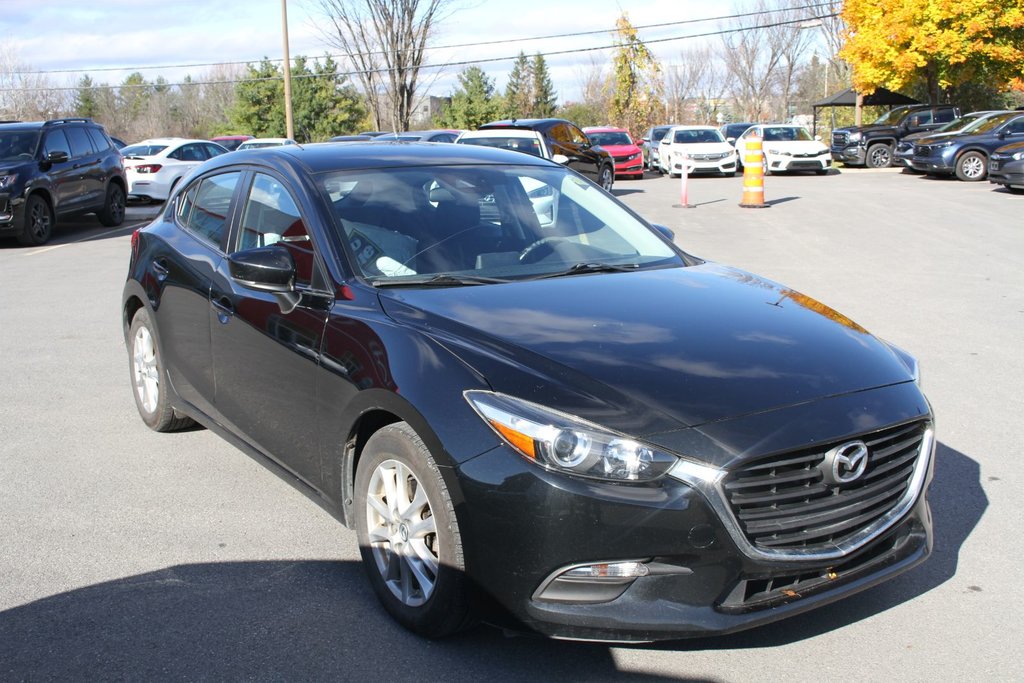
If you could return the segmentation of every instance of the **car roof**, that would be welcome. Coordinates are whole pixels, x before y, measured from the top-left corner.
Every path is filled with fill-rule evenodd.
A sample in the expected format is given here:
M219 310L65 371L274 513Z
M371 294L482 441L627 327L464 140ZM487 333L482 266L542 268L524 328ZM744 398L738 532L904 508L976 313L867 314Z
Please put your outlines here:
M719 131L718 127L707 125L677 125L670 127L674 130L710 130Z
M471 138L492 138L496 137L534 139L542 137L539 132L531 129L502 129L493 129L469 131L465 131L460 135L460 139Z
M619 127L609 126L593 126L591 127L584 127L582 130L587 133L592 132L628 132L627 130Z
M504 165L561 166L540 158L503 149L470 145L441 145L419 142L365 142L356 141L343 145L328 142L303 145L290 145L251 150L243 150L213 158L203 168L214 168L249 162L278 166L313 174L340 170L445 165Z
M481 130L485 129L514 128L540 130L544 131L558 124L572 123L564 119L552 118L529 118L527 119L509 119L490 122L479 126Z

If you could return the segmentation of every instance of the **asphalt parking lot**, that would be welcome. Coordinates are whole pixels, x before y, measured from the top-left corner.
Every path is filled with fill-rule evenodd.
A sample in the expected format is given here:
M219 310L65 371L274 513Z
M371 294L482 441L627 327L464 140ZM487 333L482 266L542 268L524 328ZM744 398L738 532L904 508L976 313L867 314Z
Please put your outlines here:
M727 637L627 647L512 637L487 627L444 641L424 641L402 630L379 607L363 574L354 532L346 531L307 499L209 431L154 434L138 418L131 396L118 312L132 230L160 206L131 206L126 225L109 231L90 218L58 229L51 244L33 249L0 240L0 531L0 680L517 680L872 681L1021 680L1024 592L1015 575L1024 555L1013 535L1021 528L1024 479L1017 468L1015 425L1024 409L1024 199L989 184L916 177L888 168L766 178L767 209L742 209L740 178L693 178L686 187L691 209L679 208L680 181L662 177L616 182L615 193L642 215L675 230L677 243L695 255L749 269L818 299L916 355L939 423L936 477L929 493L936 532L936 551L927 563L887 584L806 615Z

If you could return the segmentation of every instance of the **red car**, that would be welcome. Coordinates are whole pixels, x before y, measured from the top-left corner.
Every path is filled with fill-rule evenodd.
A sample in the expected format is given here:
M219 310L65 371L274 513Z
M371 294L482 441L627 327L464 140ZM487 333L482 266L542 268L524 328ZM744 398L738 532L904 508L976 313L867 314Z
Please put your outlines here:
M254 136L248 135L225 135L211 138L211 141L216 142L230 151L236 150L242 143L248 140L254 139Z
M628 176L638 179L643 177L643 155L639 147L634 143L626 130L614 127L588 127L583 129L594 145L602 147L613 156L616 176Z

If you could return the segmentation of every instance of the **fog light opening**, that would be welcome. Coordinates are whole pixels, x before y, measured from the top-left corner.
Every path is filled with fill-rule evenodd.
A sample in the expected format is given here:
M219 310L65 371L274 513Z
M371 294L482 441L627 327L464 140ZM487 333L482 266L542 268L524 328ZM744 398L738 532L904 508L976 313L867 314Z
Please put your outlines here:
M607 580L618 581L626 579L630 580L641 577L648 576L650 572L646 565L640 562L628 561L626 562L600 563L580 566L572 568L562 573L558 578L569 580L596 581Z
M602 562L564 567L552 573L541 585L534 594L534 600L545 602L588 604L609 602L621 596L633 583L636 579L648 576L652 573L644 560L627 560L623 561Z

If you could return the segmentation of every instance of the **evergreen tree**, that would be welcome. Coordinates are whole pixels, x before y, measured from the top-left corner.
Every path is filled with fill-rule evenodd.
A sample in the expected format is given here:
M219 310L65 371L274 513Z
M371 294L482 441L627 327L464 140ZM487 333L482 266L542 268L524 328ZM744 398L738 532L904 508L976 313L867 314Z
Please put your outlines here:
M95 84L87 74L81 78L78 83L78 89L74 105L75 112L78 116L91 118L95 118L99 112L99 106Z
M532 93L531 116L539 118L546 118L552 116L556 109L557 99L544 57L538 52L533 59L531 67L532 79Z
M283 101L283 90L282 71L266 57L257 65L248 64L245 79L236 84L236 98L229 119L234 129L247 132L258 137L283 137L285 133L285 119Z
M453 93L450 103L437 119L437 125L444 128L475 129L484 123L500 118L506 106L502 97L494 95L494 83L481 68L471 65L458 75L460 89Z
M534 102L534 96L533 92L534 82L531 65L525 53L521 51L515 62L508 81L505 92L506 114L507 118L529 118L533 116Z

